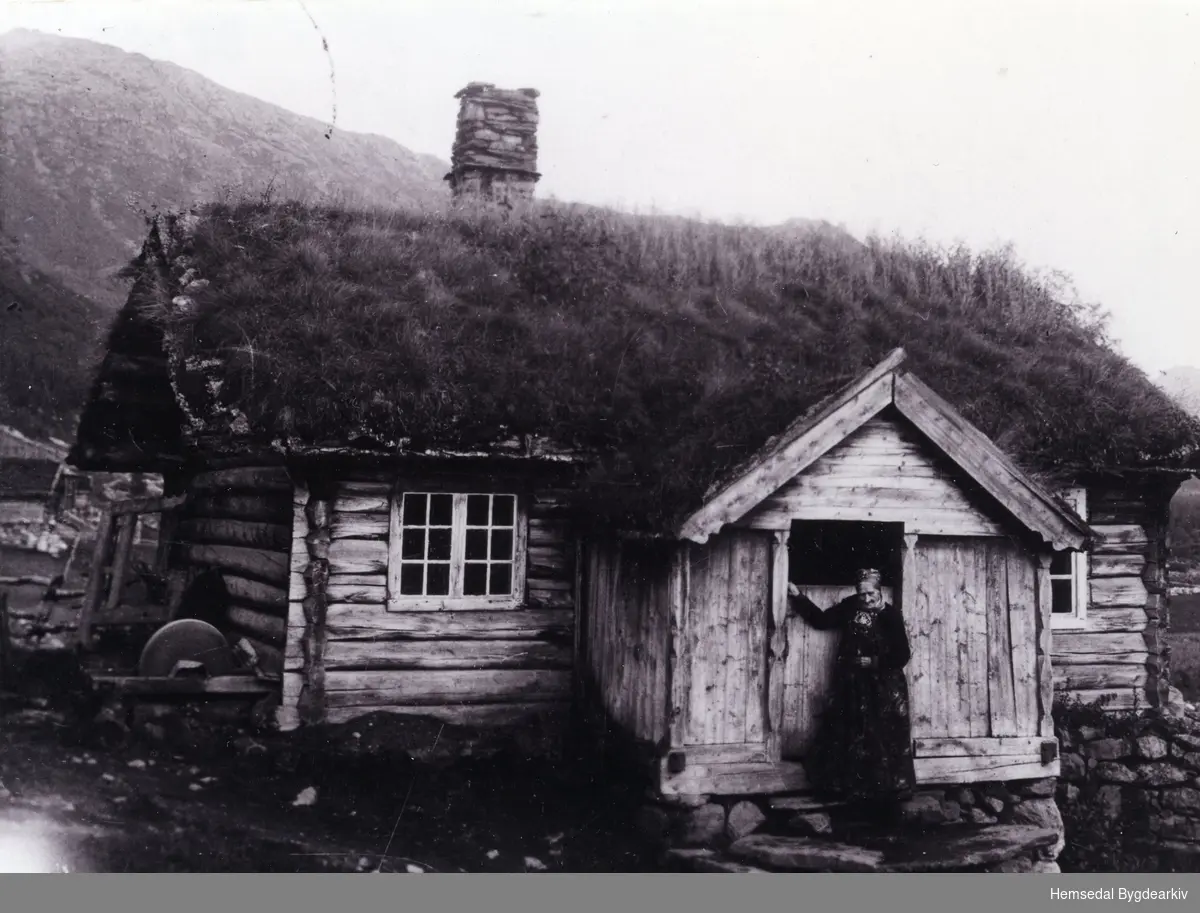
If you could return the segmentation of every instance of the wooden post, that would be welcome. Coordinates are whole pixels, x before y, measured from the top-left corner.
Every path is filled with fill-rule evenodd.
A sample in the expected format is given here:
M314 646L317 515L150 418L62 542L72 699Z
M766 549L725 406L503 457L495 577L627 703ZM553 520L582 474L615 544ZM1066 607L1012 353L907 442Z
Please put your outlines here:
M903 548L901 568L900 608L906 619L915 602L916 584L916 548L919 536L915 534L905 533L903 537Z
M786 530L774 531L771 557L772 565L770 613L768 637L767 680L766 696L767 746L768 757L775 761L782 760L782 729L784 694L784 672L788 648L787 635L787 606L789 574L788 546L790 533Z
M108 595L103 607L110 610L118 607L124 590L124 582L130 565L138 514L126 513L118 517L118 530Z
M79 619L78 636L79 645L86 650L92 646L91 624L93 615L98 608L103 594L103 581L111 550L113 516L110 509L104 509L98 525L91 569Z
M1052 739L1055 734L1052 714L1053 702L1053 684L1051 664L1051 632L1052 590L1050 574L1051 554L1043 549L1038 555L1036 591L1037 595L1036 630L1036 667L1038 679L1039 710L1038 729L1039 736Z

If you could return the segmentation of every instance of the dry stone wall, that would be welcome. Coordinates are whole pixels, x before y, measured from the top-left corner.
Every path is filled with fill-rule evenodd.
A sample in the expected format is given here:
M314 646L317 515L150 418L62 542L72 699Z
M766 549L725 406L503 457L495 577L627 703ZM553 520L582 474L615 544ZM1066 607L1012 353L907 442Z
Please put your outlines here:
M1062 753L1058 800L1067 820L1067 840L1079 845L1071 850L1086 865L1085 853L1108 847L1110 852L1123 854L1124 860L1106 864L1160 871L1200 871L1200 717L1180 715L1174 717L1156 713L1138 717L1060 726Z

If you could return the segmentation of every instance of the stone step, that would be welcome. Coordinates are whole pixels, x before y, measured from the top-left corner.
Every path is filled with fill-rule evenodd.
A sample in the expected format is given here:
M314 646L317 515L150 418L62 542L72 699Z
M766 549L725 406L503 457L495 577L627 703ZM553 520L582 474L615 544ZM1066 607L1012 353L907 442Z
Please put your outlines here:
M768 873L768 870L732 860L711 849L674 849L667 852L668 863L683 871L741 874L754 873Z
M864 836L852 843L814 837L803 837L758 833L743 838L730 845L729 854L740 861L778 871L842 872L942 872L961 871L996 865L1018 857L1027 857L1036 850L1053 846L1059 837L1055 830L1023 825L999 825L978 827L960 824L922 833L886 831Z

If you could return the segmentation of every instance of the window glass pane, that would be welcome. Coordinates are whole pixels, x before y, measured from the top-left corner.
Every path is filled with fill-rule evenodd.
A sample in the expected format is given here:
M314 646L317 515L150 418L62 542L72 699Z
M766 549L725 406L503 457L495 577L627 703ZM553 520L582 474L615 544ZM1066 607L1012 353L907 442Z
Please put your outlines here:
M403 564L401 570L401 581L400 585L401 595L423 595L423 582L424 566L420 564Z
M448 526L452 525L453 496L449 494L430 495L430 513L429 526Z
M469 495L467 506L467 524L471 526L487 526L489 513L489 495Z
M490 557L494 559L509 560L513 559L513 533L509 530L502 530L498 529L491 532L491 552Z
M429 551L428 556L429 560L444 561L449 561L451 556L451 540L452 530L448 528L434 528L429 531Z
M450 567L448 563L432 563L428 564L427 595L449 595Z
M502 495L493 497L493 505L492 526L512 526L514 522L515 504L515 497L507 495Z
M1052 612L1058 614L1072 614L1074 610L1072 598L1072 584L1070 580L1051 580L1052 594Z
M492 563L491 568L491 575L489 589L490 595L508 595L512 588L512 580L511 565L504 563Z
M1051 575L1069 575L1071 572L1071 553L1063 551L1064 552L1054 552L1051 560L1050 569Z
M403 521L406 526L416 525L418 526L425 525L426 517L427 496L422 494L405 493L403 507Z
M469 563L465 564L463 595L472 596L487 595L487 563Z
M413 529L407 528L403 531L402 540L402 559L420 559L424 558L425 536L425 530L421 528Z
M466 533L466 552L465 556L467 560L480 560L487 558L487 550L488 534L487 530L475 530L469 529Z

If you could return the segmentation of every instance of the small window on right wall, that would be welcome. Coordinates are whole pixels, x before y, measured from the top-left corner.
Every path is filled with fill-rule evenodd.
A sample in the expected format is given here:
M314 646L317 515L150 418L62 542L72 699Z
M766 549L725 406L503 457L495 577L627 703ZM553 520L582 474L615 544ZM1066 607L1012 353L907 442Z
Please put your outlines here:
M1088 574L1089 564L1087 552L1055 552L1051 562L1050 571L1052 602L1052 629L1069 629L1085 626L1089 596ZM1080 487L1068 489L1062 492L1062 497L1084 521L1088 519L1086 490Z

